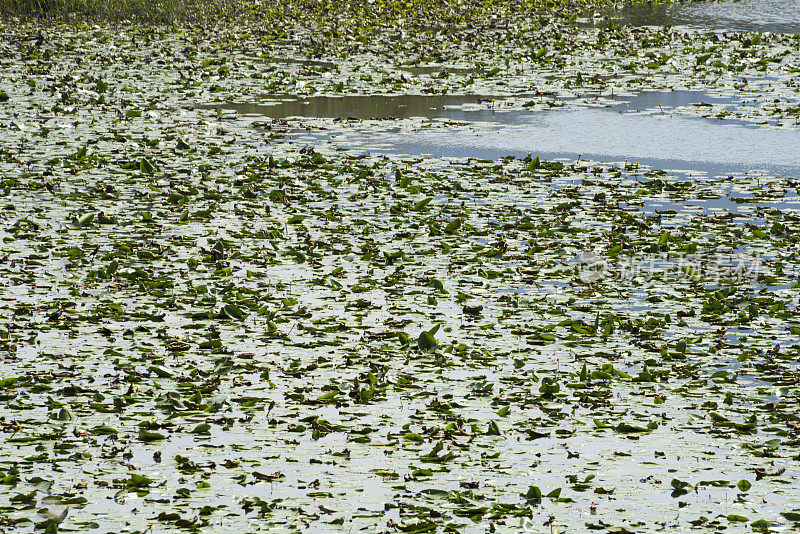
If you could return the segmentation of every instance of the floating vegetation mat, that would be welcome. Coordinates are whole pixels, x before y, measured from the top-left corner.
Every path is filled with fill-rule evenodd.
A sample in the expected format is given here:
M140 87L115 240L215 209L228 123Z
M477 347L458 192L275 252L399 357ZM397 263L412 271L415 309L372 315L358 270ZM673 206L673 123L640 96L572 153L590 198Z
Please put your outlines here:
M743 169L731 173L661 170L637 163L634 145L629 162L539 157L537 153L487 159L367 153L358 146L311 146L297 133L304 121L222 112L197 106L263 91L278 93L314 82L334 93L343 82L314 66L237 55L185 34L84 28L46 40L43 49L25 41L3 41L0 156L0 530L136 532L185 529L213 532L287 531L478 532L789 530L800 520L800 414L798 410L800 201L797 174ZM655 61L653 79L588 80L634 91L696 72L704 89L743 90L745 76L783 103L763 98L737 119L790 129L798 113L791 76L797 43L792 36L724 36L701 62L683 47L675 59L632 54L634 72ZM363 62L353 92L365 94L403 81L383 81L379 67ZM522 87L524 73L483 73L481 94L501 94L501 79ZM699 33L641 30L637 44L652 39L699 43ZM453 77L425 74L410 86L457 87ZM573 73L546 82L557 107ZM613 35L586 29L585 37L603 48ZM347 133L351 121L328 118L329 133ZM256 38L230 32L231 43L254 43ZM776 61L752 62L754 46Z

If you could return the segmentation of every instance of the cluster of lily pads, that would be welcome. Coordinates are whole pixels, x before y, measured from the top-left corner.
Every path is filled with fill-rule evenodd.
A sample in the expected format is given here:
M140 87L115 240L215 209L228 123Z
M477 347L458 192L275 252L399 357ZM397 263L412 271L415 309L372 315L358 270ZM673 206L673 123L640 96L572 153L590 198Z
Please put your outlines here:
M341 151L295 142L305 122L222 113L207 105L287 94L462 93L511 96L519 109L601 105L613 93L695 86L750 101L725 115L786 128L797 123L797 36L581 25L575 5L559 14L540 5L508 4L494 18L468 1L428 28L419 17L404 21L397 11L369 28L321 11L306 25L249 22L159 27L7 23L0 28L0 177L0 285L0 529L138 532L150 530L463 532L642 531L691 529L786 530L800 522L798 378L799 341L798 177L745 170L723 176L656 170L632 162L546 161L540 158L451 159ZM325 128L347 132L355 121L328 121ZM679 112L694 115L720 111L701 106Z

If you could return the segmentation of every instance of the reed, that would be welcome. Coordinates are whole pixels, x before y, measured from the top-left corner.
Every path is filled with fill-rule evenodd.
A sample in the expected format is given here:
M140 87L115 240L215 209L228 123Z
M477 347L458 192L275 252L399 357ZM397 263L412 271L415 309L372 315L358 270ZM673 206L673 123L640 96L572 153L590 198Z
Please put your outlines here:
M462 22L478 24L488 18L512 18L530 14L563 16L570 13L607 8L620 2L620 0L382 0L371 2L364 0L347 1L337 0L0 0L0 18L72 20L91 21L173 22L212 21L236 19L247 19L265 22L328 22L337 25L350 21L361 24L400 21L433 23ZM668 2L676 0L621 0L629 4Z
M6 18L11 17L26 19L82 20L87 21L96 20L156 22L195 21L237 17L252 11L256 4L233 0L0 0L0 17Z

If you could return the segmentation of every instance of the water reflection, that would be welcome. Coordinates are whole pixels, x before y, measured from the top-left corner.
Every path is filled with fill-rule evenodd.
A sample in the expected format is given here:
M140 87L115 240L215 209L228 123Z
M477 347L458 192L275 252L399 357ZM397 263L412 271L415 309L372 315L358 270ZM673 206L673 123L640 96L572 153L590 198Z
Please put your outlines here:
M280 96L265 104L224 104L216 107L244 114L258 114L274 118L301 117L316 119L423 118L432 122L433 128L411 127L408 122L355 123L322 132L298 132L295 140L312 144L328 142L339 148L390 154L496 159L508 155L520 156L532 152L548 159L588 157L597 161L638 161L661 169L692 170L719 174L759 169L798 176L800 167L800 131L759 129L733 120L707 119L669 112L701 102L734 106L736 98L711 95L702 91L647 92L605 100L609 105L603 108L530 112L519 107L526 97L516 97L513 107L502 98L496 100L483 96L436 95L313 97L301 99ZM447 119L461 124L443 124Z
M410 118L418 117L435 118L447 118L455 120L489 120L503 98L475 95L439 95L435 96L417 95L386 96L380 95L366 96L353 96L329 97L324 96L300 98L288 96L275 98L264 103L255 104L247 103L223 104L215 107L222 109L234 110L242 114L256 114L276 118L299 117L355 119Z
M627 7L610 12L610 17L618 23L639 26L683 25L693 27L727 31L738 31L782 33L800 33L800 3L795 0L740 0L738 1L670 3L650 3Z
M650 110L655 111L668 110L680 107L684 107L702 103L733 105L737 100L733 98L709 95L706 91L678 90L674 91L643 91L633 96L618 98L619 102L611 108L620 111L641 111Z
M519 109L526 102L537 102L548 97L540 95L516 95L507 97L474 95L403 95L397 96L375 95L295 97L287 95L277 95L262 103L226 103L200 107L233 111L246 115L260 115L278 119L293 117L348 119L362 120L395 118L402 119L414 118L443 119L474 122L490 121L500 124L521 124L530 122L532 115ZM620 111L665 110L706 102L732 105L737 101L730 97L714 97L703 91L678 90L674 91L645 91L632 96L606 96L611 109Z
M520 112L503 115L504 122L477 124L465 127L419 128L415 129L354 127L335 132L326 131L299 135L295 140L312 144L329 142L335 147L366 152L413 156L496 159L506 156L522 157L531 152L547 159L591 159L596 161L637 162L666 170L699 171L715 175L753 170L767 170L772 173L783 173L800 177L800 130L762 130L719 121L691 119L668 114L647 116L611 110L584 109L575 111L557 111L534 113Z

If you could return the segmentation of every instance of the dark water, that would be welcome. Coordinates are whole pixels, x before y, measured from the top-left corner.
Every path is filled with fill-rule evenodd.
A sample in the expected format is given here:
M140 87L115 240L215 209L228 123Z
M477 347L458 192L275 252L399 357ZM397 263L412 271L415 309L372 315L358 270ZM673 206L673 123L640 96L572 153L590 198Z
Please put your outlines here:
M713 30L756 32L787 33L792 34L800 32L800 2L796 0L745 0L712 2L663 3L632 6L610 12L609 16L617 23L638 26L682 25Z
M513 109L508 106L511 97L471 95L331 96L298 97L287 96L275 96L272 100L262 103L227 103L207 107L235 111L240 114L253 114L279 119L294 117L337 119L357 119L362 120L395 118L399 119L420 118L475 122L495 122L499 124L525 124L531 120L532 114L526 111L520 111L518 105ZM619 111L667 110L702 103L720 103L732 105L736 102L730 98L713 97L702 91L679 90L675 91L649 91L630 96L619 96L609 99L612 103L609 109ZM531 95L514 95L513 102L540 101L544 97Z
M353 96L331 97L324 96L300 98L288 96L277 97L272 101L260 104L243 103L214 106L221 109L234 110L241 114L255 114L275 118L283 118L292 117L358 119L364 120L371 119L397 118L402 119L418 117L433 118L446 118L456 120L491 120L492 111L500 107L501 97L470 95L444 95L428 96L412 95L390 96L374 95L376 96ZM469 106L475 106L474 110L470 111Z

